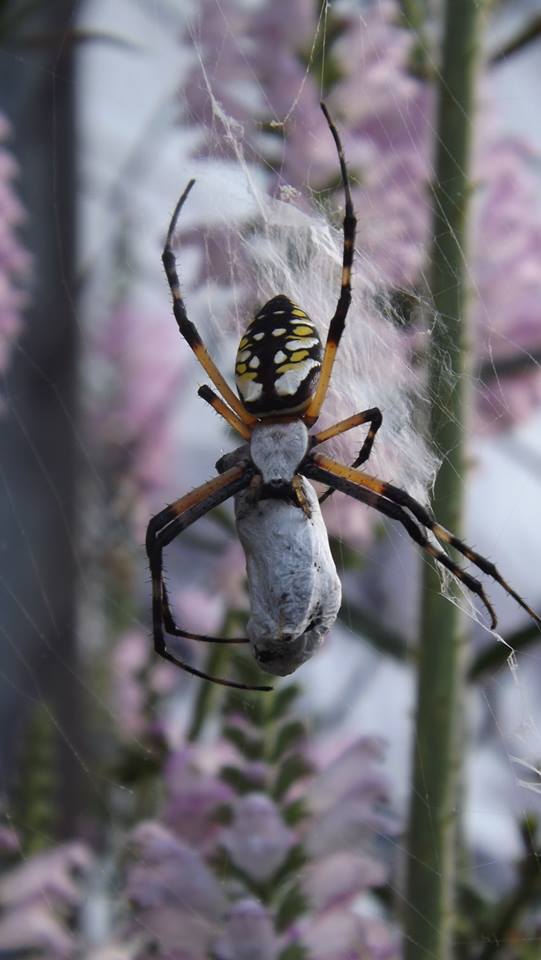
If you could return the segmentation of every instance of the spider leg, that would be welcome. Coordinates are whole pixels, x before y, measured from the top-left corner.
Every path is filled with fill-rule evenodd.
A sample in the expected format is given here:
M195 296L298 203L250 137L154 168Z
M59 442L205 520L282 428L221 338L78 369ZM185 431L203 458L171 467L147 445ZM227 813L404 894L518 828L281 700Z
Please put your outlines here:
M223 644L244 644L249 643L248 637L230 638L217 637L199 634L187 631L179 627L175 621L171 609L166 585L162 580L162 602L163 624L167 634L197 641L218 643Z
M392 502L407 508L420 523L431 531L440 541L450 545L486 574L494 579L528 614L541 628L541 618L506 581L493 563L481 555L437 522L426 509L405 491L393 485L370 476L361 471L352 470L322 455L317 455L315 458L319 465L332 472L333 476L340 476L382 495Z
M457 564L443 551L434 546L402 506L387 499L382 495L346 477L344 473L352 468L343 468L344 474L338 473L320 465L320 461L328 459L322 457L303 466L302 472L309 478L323 482L373 508L384 515L397 520L403 525L410 536L428 555L447 569L481 599L490 616L492 630L497 625L496 614L480 582Z
M192 179L187 185L176 206L170 223L162 256L162 260L173 299L173 311L181 334L185 339L210 378L224 399L235 412L241 421L246 424L254 424L256 419L248 413L238 398L233 392L211 358L199 335L195 326L188 318L181 292L180 283L176 267L176 259L172 247L172 240L179 216L185 201L196 180Z
M375 407L361 412L339 422L312 436L312 446L316 445L341 434L359 425L369 422L370 428L357 456L351 467L356 468L369 459L376 434L381 426L383 417L379 408ZM333 489L329 488L319 499L320 504L325 501L334 493Z
M198 390L198 395L213 407L213 409L227 421L231 427L237 431L244 439L249 440L251 436L251 431L244 422L240 420L226 404L211 389L208 385L203 385Z
M253 472L245 465L233 467L220 476L212 479L173 503L152 518L148 526L146 540L146 548L151 570L153 593L153 629L154 649L161 657L193 675L227 686L241 689L264 690L273 689L267 686L252 686L210 676L174 656L167 648L164 636L164 624L174 622L169 610L164 611L164 597L167 602L167 594L163 581L163 549L184 530L215 507L248 485ZM211 639L179 631L179 635L201 639Z
M353 259L356 227L356 219L352 201L348 176L342 144L337 130L328 112L326 105L322 101L321 106L337 148L345 197L345 214L343 224L344 241L343 250L343 260L340 293L335 313L331 320L327 337L318 385L303 418L309 426L317 420L326 395L331 374L338 346L345 327L345 322L351 301L351 271Z

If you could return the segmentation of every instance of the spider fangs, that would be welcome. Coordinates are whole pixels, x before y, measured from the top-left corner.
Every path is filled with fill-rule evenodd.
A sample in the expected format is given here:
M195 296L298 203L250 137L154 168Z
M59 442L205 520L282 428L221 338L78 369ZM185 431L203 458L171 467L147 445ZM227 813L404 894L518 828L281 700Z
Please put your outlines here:
M247 442L217 462L218 476L180 498L152 518L148 526L146 544L153 584L153 633L155 652L190 673L227 686L259 690L273 689L266 686L251 686L210 676L179 659L166 646L164 634L207 642L250 643L256 660L266 672L280 676L293 672L318 649L337 615L342 594L317 496L308 479L324 482L329 488L323 499L337 489L400 523L422 550L447 569L481 599L495 628L496 615L481 583L427 537L428 530L438 542L449 545L501 585L540 627L541 619L502 577L496 567L436 522L427 509L403 490L357 469L368 459L383 416L377 407L365 410L313 435L308 432L318 418L324 400L351 299L351 277L356 223L341 140L323 102L322 109L336 145L345 199L343 262L338 303L329 328L324 350L313 323L303 310L282 294L272 299L259 311L240 341L236 364L236 381L241 400L235 395L211 359L193 323L187 318L171 243L179 215L194 182L190 182L178 202L169 227L162 258L173 299L173 310L179 329L221 396L204 385L198 392ZM214 638L185 631L174 622L163 577L163 549L184 530L233 495L238 534L245 551L251 613L247 627L247 638ZM363 423L370 426L355 462L349 467L315 451L319 444Z

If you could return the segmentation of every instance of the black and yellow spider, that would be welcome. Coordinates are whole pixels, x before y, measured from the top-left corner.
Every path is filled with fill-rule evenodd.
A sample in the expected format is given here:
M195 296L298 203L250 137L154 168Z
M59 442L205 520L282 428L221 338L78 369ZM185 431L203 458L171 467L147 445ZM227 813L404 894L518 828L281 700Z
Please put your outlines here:
M383 416L377 407L362 411L322 431L308 434L321 412L351 299L351 279L356 223L342 144L324 103L322 108L337 148L345 199L342 279L337 306L330 323L324 351L316 328L304 311L284 295L275 296L261 308L241 338L236 359L236 382L240 399L233 392L213 362L185 310L171 244L180 211L195 181L191 180L176 206L168 231L162 259L173 298L174 314L180 330L222 398L205 385L198 392L247 442L217 462L218 476L169 505L149 521L146 543L153 585L153 634L156 653L194 675L244 689L246 685L212 677L178 659L167 648L163 634L219 643L250 643L257 663L267 672L281 676L291 673L319 647L341 607L341 587L331 555L319 502L309 479L343 492L402 524L414 542L480 597L490 615L492 629L496 624L495 612L480 583L426 537L427 529L441 542L449 545L498 582L540 626L541 620L501 576L495 566L440 525L423 506L405 491L357 469L368 459ZM236 525L245 552L251 611L246 638L214 638L185 631L175 624L163 578L162 552L183 530L233 495L235 499ZM325 441L361 424L371 425L354 464L350 468L316 451ZM249 689L269 690L263 686Z

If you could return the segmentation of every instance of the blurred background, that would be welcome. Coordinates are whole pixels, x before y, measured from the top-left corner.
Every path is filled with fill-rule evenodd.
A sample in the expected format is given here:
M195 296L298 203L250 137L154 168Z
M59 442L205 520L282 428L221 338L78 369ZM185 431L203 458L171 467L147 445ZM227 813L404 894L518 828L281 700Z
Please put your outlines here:
M338 293L343 200L335 149L318 104L324 95L343 138L358 219L355 294L323 425L377 404L385 414L370 470L426 501L448 449L428 434L429 407L454 415L426 377L431 348L449 393L466 382L467 415L459 421L467 453L460 477L465 539L493 561L521 596L540 610L541 452L541 131L537 94L541 57L539 0L487 2L479 28L480 66L469 125L472 138L467 239L461 253L468 295L467 372L458 378L431 338L441 320L430 305L431 205L438 137L436 108L443 16L440 0L154 0L6 2L0 3L0 611L0 951L3 956L160 956L191 960L400 957L407 860L405 833L411 796L422 557L404 532L338 492L323 509L345 595L340 617L321 652L263 704L255 694L233 695L157 661L150 636L150 586L143 544L147 520L167 503L213 476L215 460L238 441L196 394L206 376L177 330L160 256L173 207L191 176L196 180L174 242L187 310L229 382L240 332L271 293L293 292L323 332ZM538 820L540 786L539 630L497 585L487 580L504 644L483 627L483 615L462 599L466 656L454 936L457 957L538 957L541 925ZM168 586L179 622L187 629L218 635L242 633L248 615L244 563L230 508L224 506L186 532L167 552ZM215 675L262 682L248 655L179 640L174 649L188 662ZM363 441L361 429L336 451L350 461Z

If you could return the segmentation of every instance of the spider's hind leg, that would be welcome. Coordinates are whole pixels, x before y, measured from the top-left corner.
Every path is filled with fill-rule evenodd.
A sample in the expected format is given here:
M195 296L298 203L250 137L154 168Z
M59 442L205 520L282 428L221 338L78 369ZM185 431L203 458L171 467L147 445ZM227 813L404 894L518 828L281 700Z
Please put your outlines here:
M171 610L170 603L166 586L162 578L162 607L163 623L165 631L168 635L204 642L213 642L227 644L242 644L249 643L249 639L244 637L240 638L227 638L204 635L187 631L181 628L176 624Z
M152 580L153 639L155 652L164 659L191 674L229 687L267 691L273 688L266 686L252 686L211 676L181 660L168 650L164 635L164 627L173 626L175 635L210 641L216 638L195 635L176 627L169 607L166 588L163 579L163 549L188 527L215 507L248 485L252 474L245 464L232 468L171 504L150 520L147 531L146 546Z

